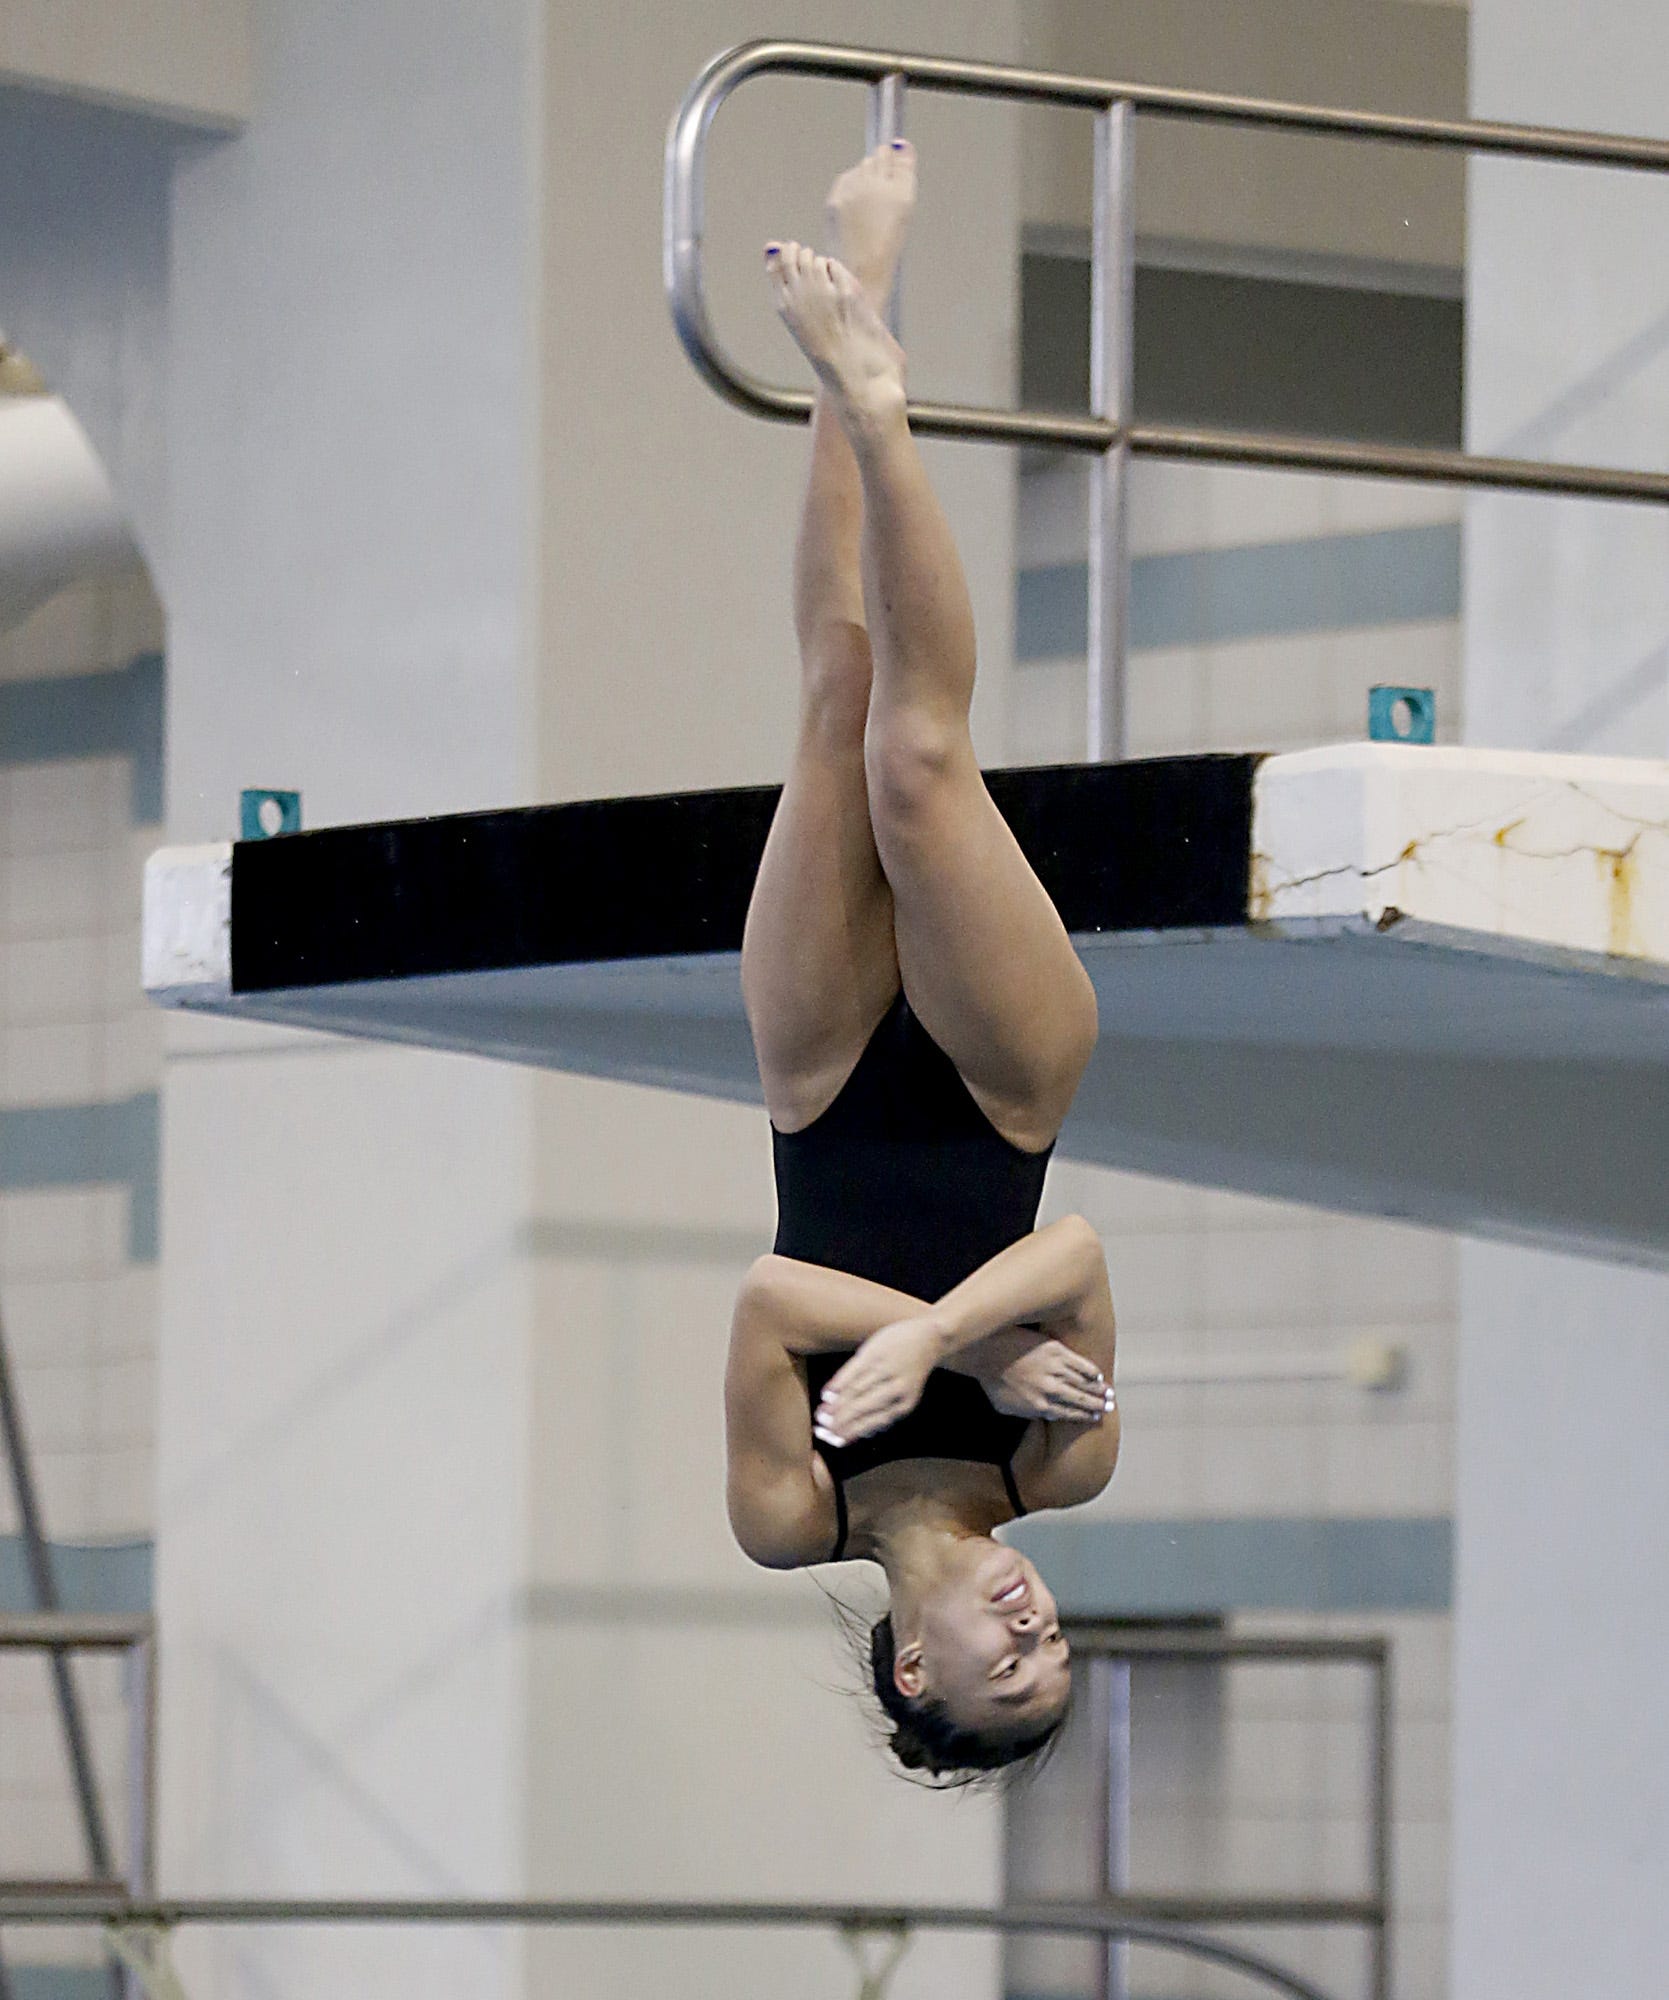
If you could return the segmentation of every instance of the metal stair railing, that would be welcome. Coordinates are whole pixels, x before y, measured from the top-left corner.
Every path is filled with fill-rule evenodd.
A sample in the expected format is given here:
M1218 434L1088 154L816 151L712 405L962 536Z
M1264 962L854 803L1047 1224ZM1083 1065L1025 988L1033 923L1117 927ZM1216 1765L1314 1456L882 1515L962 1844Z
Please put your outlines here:
M1334 1636L1312 1633L1242 1633L1180 1624L1144 1626L1115 1619L1073 1617L1062 1620L1087 1683L1087 1701L1099 1751L1094 1790L1098 1871L1104 1900L1176 1924L1220 1923L1358 1929L1366 1937L1369 2000L1391 2000L1393 1698L1390 1643L1382 1635ZM1130 1812L1130 1668L1138 1663L1175 1665L1298 1664L1362 1668L1368 1673L1366 1806L1369 1883L1356 1896L1154 1892L1132 1897L1124 1887ZM1125 1987L1110 1955L1099 1968L1098 2000L1118 2000Z
M1099 1904L1002 1906L849 1903L591 1900L188 1898L130 1899L104 1894L0 1895L0 1925L100 1925L125 1933L167 1934L178 1928L198 1926L351 1925L427 1925L473 1927L830 1928L846 1938L896 1937L921 1931L1051 1935L1137 1942L1239 1971L1292 2000L1330 2000L1320 1987L1256 1951L1146 1915L1136 1899L1111 1899Z
M143 1857L127 1887L117 1883L0 1884L0 1926L99 1926L125 1943L146 1940L153 1965L166 1967L170 1934L185 1927L426 1925L480 1927L822 1928L835 1930L849 1941L900 1940L922 1931L991 1932L1004 1936L1056 1936L1143 1944L1241 1972L1291 2000L1328 2000L1311 1980L1259 1951L1218 1935L1222 1928L1344 1926L1365 1929L1370 1942L1370 1991L1380 2000L1389 1994L1390 1850L1390 1732L1389 1649L1384 1639L1286 1635L1244 1635L1177 1628L1142 1631L1114 1622L1087 1620L1072 1623L1074 1646L1096 1670L1118 1661L1309 1662L1360 1665L1371 1672L1370 1887L1360 1896L1125 1892L1109 1878L1094 1901L1025 1899L989 1908L971 1905L714 1900L157 1896L148 1888L149 1833L136 1834L135 1852ZM148 1620L38 1618L0 1623L0 1646L43 1643L149 1646ZM1119 1778L1109 1739L1100 1810L1105 1835ZM145 1718L135 1732L147 1773L135 1794L148 1802L151 1725Z
M125 1869L118 1871L107 1851L103 1865L94 1864L87 1877L38 1881L0 1878L0 1933L11 1920L6 1911L13 1902L43 1902L54 1908L80 1907L79 1899L90 1896L128 1899L149 1894L153 1884L155 1761L155 1637L153 1621L147 1617L50 1613L0 1615L0 1655L16 1652L47 1652L54 1667L67 1669L71 1654L93 1652L122 1654L126 1665L126 1697L129 1713L129 1826ZM109 1971L114 2000L137 2000L138 1986L121 1965L112 1962ZM10 1983L0 1965L0 2000L10 2000Z
M1127 521L1130 460L1136 456L1382 477L1508 491L1635 501L1669 502L1669 474L1480 455L1463 451L1136 422L1133 409L1134 211L1134 121L1137 114L1587 166L1669 173L1669 142L1492 122L1433 120L1094 79L980 62L769 38L748 42L716 57L693 83L672 123L666 147L664 275L675 328L690 360L714 390L753 415L784 421L806 421L813 397L762 381L729 358L712 332L702 279L705 147L717 111L741 84L759 75L787 74L870 85L869 144L900 135L908 89L1089 110L1096 118L1092 241L1091 411L1087 415L912 401L911 426L923 435L1060 447L1099 455L1091 490L1087 730L1090 761L1113 761L1124 755L1129 579Z
M150 1885L154 1741L154 1634L150 1619L64 1616L2 1322L0 1318L0 1452L8 1464L25 1565L35 1608L30 1614L0 1615L0 1652L45 1651L88 1862L88 1883L100 1889L122 1888L140 1894ZM92 1650L126 1654L132 1766L128 1852L125 1876L118 1872L100 1796L85 1713L71 1667L72 1653ZM116 2000L131 1990L126 1973L112 1964L111 1983ZM8 2000L12 1984L0 1955L0 2000ZM0 1879L0 1895L19 1886Z

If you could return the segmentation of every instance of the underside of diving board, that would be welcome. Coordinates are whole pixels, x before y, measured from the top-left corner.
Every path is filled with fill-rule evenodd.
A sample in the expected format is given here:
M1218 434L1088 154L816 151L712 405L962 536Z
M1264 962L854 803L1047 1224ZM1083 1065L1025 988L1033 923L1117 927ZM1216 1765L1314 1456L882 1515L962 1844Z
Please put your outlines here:
M1065 1157L1669 1267L1669 763L1389 745L1352 744L1280 756L1214 756L988 773L989 787L1071 930L1100 996L1102 1038L1060 1145ZM763 788L579 803L358 827L156 854L146 875L145 984L165 1004L735 1098L758 1097L737 977L746 903L776 795Z

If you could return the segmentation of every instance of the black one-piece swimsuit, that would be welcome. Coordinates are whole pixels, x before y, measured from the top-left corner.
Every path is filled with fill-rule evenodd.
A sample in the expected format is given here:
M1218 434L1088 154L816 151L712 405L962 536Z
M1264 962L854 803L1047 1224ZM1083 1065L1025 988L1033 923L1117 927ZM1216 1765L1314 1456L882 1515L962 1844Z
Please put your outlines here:
M776 1253L858 1275L931 1302L1034 1227L1050 1152L1026 1153L999 1134L974 1100L950 1059L927 1034L900 992L834 1102L811 1125L793 1134L772 1130L778 1206ZM849 1529L845 1481L877 1465L913 1458L945 1458L997 1465L1017 1515L1025 1511L1012 1473L1012 1459L1028 1420L999 1414L978 1382L936 1368L913 1412L880 1434L840 1448L815 1443L833 1478L839 1530L830 1561L843 1558ZM807 1357L807 1389L814 1409L823 1388L848 1356L833 1351Z

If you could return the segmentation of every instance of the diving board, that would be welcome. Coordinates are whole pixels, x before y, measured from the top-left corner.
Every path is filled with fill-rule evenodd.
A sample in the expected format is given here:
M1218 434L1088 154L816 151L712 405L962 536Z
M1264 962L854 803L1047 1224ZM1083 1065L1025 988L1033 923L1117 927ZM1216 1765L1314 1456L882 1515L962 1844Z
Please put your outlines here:
M1102 1038L1060 1145L1064 1156L1344 1210L1385 1215L1669 1267L1669 762L1350 743L1280 756L1220 755L988 773L992 793L1061 910L1100 995ZM531 807L158 852L146 870L145 987L162 1004L742 1099L759 1095L737 981L742 920L776 792L755 788Z

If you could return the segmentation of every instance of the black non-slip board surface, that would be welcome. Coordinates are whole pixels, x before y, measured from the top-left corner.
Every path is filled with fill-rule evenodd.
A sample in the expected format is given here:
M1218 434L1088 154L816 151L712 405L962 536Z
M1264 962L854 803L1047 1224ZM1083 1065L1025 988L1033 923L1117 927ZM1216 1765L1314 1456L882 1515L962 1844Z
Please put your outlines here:
M779 791L763 787L604 800L326 830L235 845L232 877L232 984L238 994L501 969L739 950L748 898ZM1182 929L1243 923L1247 917L1254 755L1216 755L1115 764L989 772L989 789L1068 926L1074 933Z

